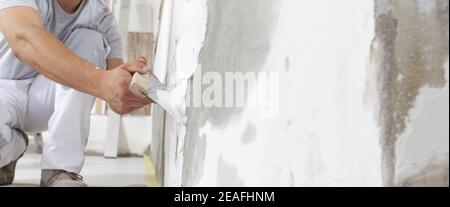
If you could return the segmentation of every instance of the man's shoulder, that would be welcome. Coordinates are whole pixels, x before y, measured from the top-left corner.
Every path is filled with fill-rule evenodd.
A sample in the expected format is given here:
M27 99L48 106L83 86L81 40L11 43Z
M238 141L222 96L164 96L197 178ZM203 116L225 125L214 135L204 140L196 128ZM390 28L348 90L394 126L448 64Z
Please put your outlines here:
M51 0L34 0L34 1L36 4L39 10L39 11L44 12L48 11L49 10L50 10L52 2Z
M83 0L86 2L83 2L84 6L85 7L81 9L86 10L86 9L90 10L92 12L102 13L106 13L110 11L109 7L107 6L103 0ZM51 7L54 2L53 0L31 0L34 1L39 9L39 10L43 10L44 12L50 10Z
M110 9L109 8L105 3L103 0L87 0L85 7L88 9L98 13L104 14L105 13L110 13Z
M90 21L94 21L96 22L91 22L99 26L103 26L104 23L105 25L105 20L110 18L113 17L113 14L109 7L105 4L103 0L87 0L87 1L83 8L84 12L89 13L88 17L89 16L91 17Z
M86 4L84 9L88 12L89 12L91 17L95 16L95 18L93 18L89 21L95 21L95 23L93 22L101 31L106 30L112 26L112 19L114 19L114 16L111 10L105 3L103 0L88 0L87 4Z

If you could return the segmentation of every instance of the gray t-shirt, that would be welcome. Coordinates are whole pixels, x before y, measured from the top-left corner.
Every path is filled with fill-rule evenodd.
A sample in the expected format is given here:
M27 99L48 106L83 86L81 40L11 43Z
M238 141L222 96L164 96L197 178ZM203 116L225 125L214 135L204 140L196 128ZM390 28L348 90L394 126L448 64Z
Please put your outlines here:
M122 45L118 28L114 17L108 7L104 4L102 0L83 0L77 11L73 14L66 13L60 6L57 0L0 0L0 10L12 7L21 6L30 7L36 10L40 14L44 27L61 41L65 40L72 30L79 28L85 28L94 30L104 35L106 41L111 49L107 59L116 58L122 58ZM15 80L31 78L37 75L37 72L16 58L3 35L0 32L0 79L10 79Z

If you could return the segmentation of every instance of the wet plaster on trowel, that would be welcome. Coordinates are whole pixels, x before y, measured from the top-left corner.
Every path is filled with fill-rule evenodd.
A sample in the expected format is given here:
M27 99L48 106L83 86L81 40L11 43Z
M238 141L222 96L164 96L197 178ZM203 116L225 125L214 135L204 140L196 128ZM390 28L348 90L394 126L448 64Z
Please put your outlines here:
M448 44L449 38L448 27L449 21L448 8L448 0L423 0L415 1L377 0L375 12L376 18L376 36L373 46L373 54L376 66L379 85L380 111L381 141L383 152L383 170L384 184L388 186L402 185L403 180L412 180L407 177L411 176L434 159L439 159L431 156L441 156L446 157L447 165L441 165L443 169L447 168L447 183L448 181L448 74ZM415 159L411 154L410 148L418 148L410 143L420 144L423 149L414 151L420 158ZM435 115L431 117L423 114L426 111ZM446 110L445 116L442 110ZM446 126L440 125L446 122Z

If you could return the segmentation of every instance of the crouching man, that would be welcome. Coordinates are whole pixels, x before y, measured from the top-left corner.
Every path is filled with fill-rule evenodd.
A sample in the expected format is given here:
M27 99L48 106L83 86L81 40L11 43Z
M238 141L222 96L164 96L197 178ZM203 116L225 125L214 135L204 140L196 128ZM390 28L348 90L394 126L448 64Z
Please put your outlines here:
M86 186L79 174L84 163L84 151L89 133L90 113L96 97L105 100L114 111L120 114L126 114L149 104L152 100L139 98L131 94L128 87L134 72L146 73L146 61L143 57L132 64L123 64L121 40L113 15L102 0L0 0L0 186L13 183L16 163L25 151L28 144L27 134L49 130L49 136L45 137L42 159L42 169L41 186L68 186L81 187Z

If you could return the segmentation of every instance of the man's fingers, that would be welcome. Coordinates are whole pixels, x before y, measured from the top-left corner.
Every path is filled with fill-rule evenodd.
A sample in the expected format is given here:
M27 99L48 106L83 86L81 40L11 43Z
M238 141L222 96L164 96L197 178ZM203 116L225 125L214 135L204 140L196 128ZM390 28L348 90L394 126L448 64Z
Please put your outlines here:
M146 58L145 57L141 57L139 58L135 61L134 65L137 69L136 73L137 72L138 72L142 74L146 74L149 73L150 70L147 67L147 62L148 62Z
M130 103L135 103L140 104L147 105L151 103L153 103L153 102L150 98L146 97L141 98L141 97L136 96L129 91L128 91L126 95L127 99L127 102Z
M132 98L134 99L130 99L130 103L143 105L147 105L152 103L151 99L147 98Z
M126 63L122 65L121 64L120 68L129 72L133 74L133 73L137 72L136 70L137 68L132 64Z
M121 66L121 68L133 74L137 72L141 74L146 74L150 72L150 70L147 66L147 59L144 57L140 57L133 63L126 63Z
M136 101L129 101L127 104L127 105L132 106L144 106L150 104L149 101L146 101L138 100Z
M130 107L130 112L128 113L131 113L138 110L142 108L143 107L132 107L131 109Z
M129 63L121 65L121 68L133 74L137 72L141 74L145 74L149 72L149 69L141 63L139 64L127 64Z
M141 57L137 59L137 61L145 65L146 66L148 62L146 58L142 56Z
M135 68L136 66L138 70L143 71L146 67L147 66L143 63L139 61L138 60L135 64Z
M136 60L135 64L139 69L140 67L140 73L142 74L146 74L150 72L150 70L147 66L148 62L146 58L145 57L141 57Z

